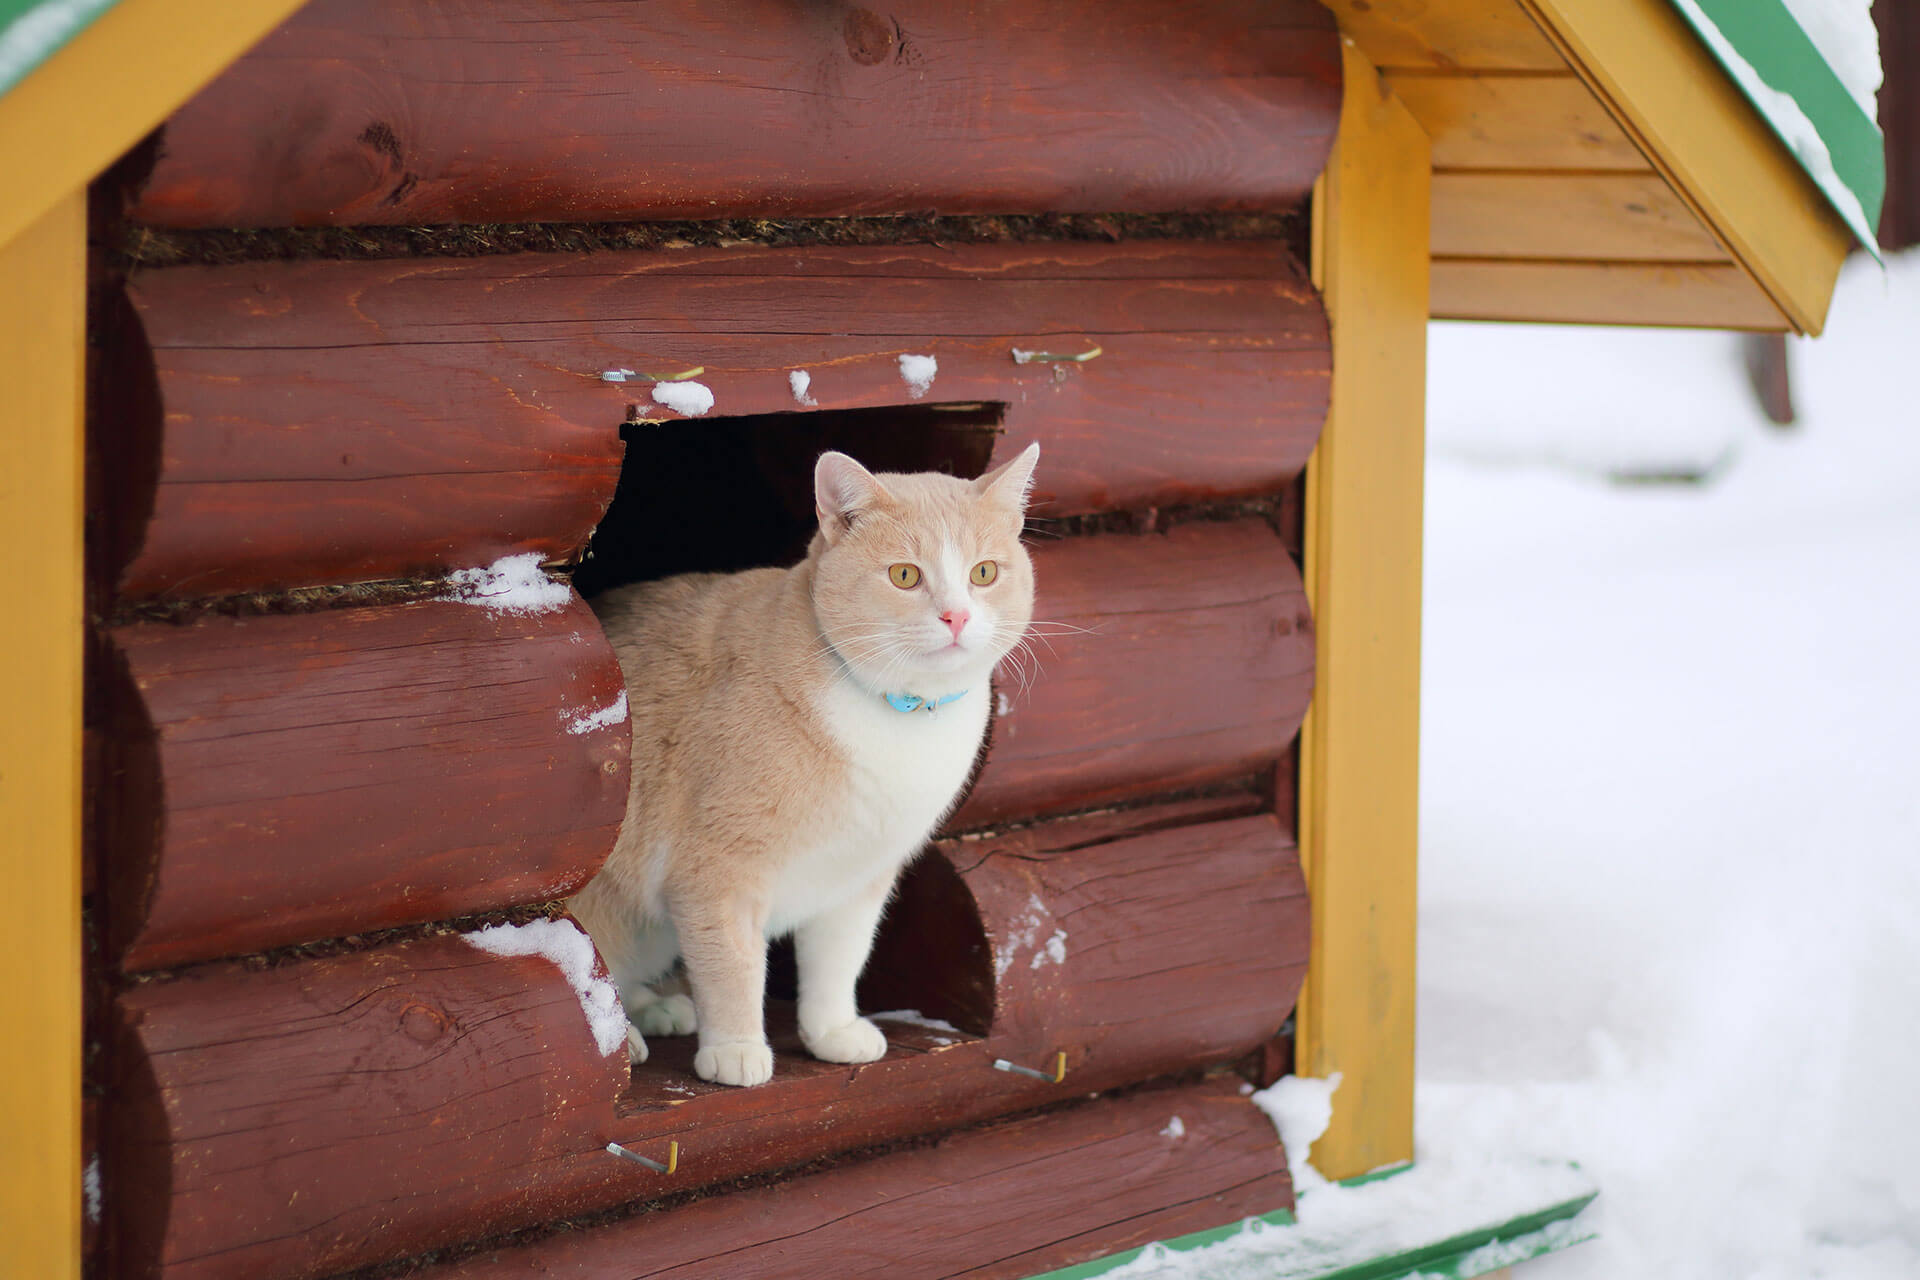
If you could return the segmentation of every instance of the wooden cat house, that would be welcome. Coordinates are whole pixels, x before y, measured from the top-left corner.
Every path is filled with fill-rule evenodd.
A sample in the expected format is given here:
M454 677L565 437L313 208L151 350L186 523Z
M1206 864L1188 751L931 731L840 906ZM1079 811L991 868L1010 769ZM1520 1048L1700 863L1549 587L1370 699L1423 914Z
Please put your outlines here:
M17 962L6 983L4 1275L314 1280L334 1276L1032 1276L1292 1207L1286 1156L1246 1092L1285 1071L1345 1077L1315 1163L1340 1178L1411 1158L1424 330L1429 315L1819 331L1850 228L1690 19L1662 0L1128 0L1114 5L542 0L123 0L0 7L0 241L0 523L15 557L0 765ZM838 447L877 467L977 473L1040 441L1033 545L1048 642L997 687L992 748L967 800L903 884L862 989L894 1046L880 1063L836 1067L802 1055L774 990L775 1081L750 1091L703 1085L676 1039L635 1069L595 1022L596 977L559 905L607 856L630 782L620 671L581 593L665 573L779 562L805 540L811 459ZM1839 176L1871 218L1878 175L1820 57L1766 24L1755 66L1791 68Z

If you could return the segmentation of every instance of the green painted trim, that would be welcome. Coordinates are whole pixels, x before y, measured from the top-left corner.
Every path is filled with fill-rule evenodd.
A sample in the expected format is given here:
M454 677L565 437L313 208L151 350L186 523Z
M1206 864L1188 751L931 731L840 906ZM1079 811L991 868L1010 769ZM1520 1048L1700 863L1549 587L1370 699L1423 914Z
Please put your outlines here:
M1884 138L1877 122L1867 115L1780 0L1672 0L1673 6L1702 37L1704 43L1739 84L1740 78L1715 40L1700 28L1693 6L1697 7L1766 86L1793 98L1827 148L1836 177L1858 200L1869 231L1878 226L1885 192ZM1791 151L1792 140L1764 102L1758 101L1744 83L1741 88ZM1878 250L1872 239L1831 193L1824 193L1870 250ZM1795 152L1816 183L1820 179Z
M1553 1252L1595 1237L1592 1231L1552 1232L1556 1223L1569 1222L1597 1197L1596 1191L1512 1219L1469 1231L1435 1243L1315 1274L1313 1280L1460 1280ZM1186 1253L1238 1235L1251 1220L1282 1228L1295 1225L1295 1216L1283 1209L1258 1217L1158 1242L1165 1250ZM1028 1280L1095 1280L1137 1259L1151 1246L1144 1246L1034 1276ZM1360 1186L1408 1171L1412 1163L1383 1168L1341 1182L1343 1186ZM1482 1267L1472 1257L1491 1246L1501 1246L1499 1260Z
M0 95L8 92L114 4L118 0L0 0Z

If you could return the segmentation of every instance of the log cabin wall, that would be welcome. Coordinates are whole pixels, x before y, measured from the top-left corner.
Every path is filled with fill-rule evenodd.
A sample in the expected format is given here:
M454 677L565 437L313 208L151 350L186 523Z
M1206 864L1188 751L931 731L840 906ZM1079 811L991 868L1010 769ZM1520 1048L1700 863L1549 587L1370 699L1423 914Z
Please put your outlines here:
M1313 687L1312 623L1298 573L1298 481L1327 410L1328 326L1301 264L1299 209L1329 150L1340 98L1337 34L1315 3L839 6L316 1L177 113L126 194L120 265L96 289L91 754L104 1272L118 1276L317 1278L411 1258L461 1274L526 1275L562 1259L544 1223L593 1215L566 1264L597 1276L642 1239L699 1260L782 1206L782 1183L656 1212L662 1200L836 1156L804 1185L871 1231L875 1274L1026 1274L1291 1203L1283 1152L1222 1068L1260 1052L1288 1016L1305 969L1307 911L1293 838L1290 750ZM992 749L964 806L904 882L863 985L862 1008L897 1011L885 1060L851 1069L804 1057L783 1002L770 1004L776 1080L744 1092L700 1083L683 1038L631 1072L607 1027L609 987L557 902L597 871L616 834L629 778L618 669L579 590L661 570L655 476L726 438L752 454L775 497L803 479L819 446L976 474L1038 439L1037 615L1055 623L1034 679L999 682ZM1044 1185L1048 1199L991 1259L942 1250L992 1200L1023 1204ZM654 402L643 374L699 368L716 407L694 422ZM958 1185L916 1233L882 1208L893 1185ZM664 1176L609 1156L607 1142L686 1157ZM1066 1054L1064 1083L992 1071L996 1057L1045 1067ZM1151 1171L1118 1190L1093 1149ZM906 354L938 358L922 395L901 376ZM1091 360L1017 363L1013 348L1084 355ZM736 554L786 554L773 531Z

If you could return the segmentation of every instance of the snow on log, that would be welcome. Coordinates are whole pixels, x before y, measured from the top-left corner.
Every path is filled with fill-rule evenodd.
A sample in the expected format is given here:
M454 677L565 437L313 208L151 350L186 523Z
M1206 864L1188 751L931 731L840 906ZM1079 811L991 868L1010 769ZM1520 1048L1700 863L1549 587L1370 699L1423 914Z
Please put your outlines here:
M557 897L585 884L609 852L627 801L629 734L621 672L597 622L576 594L503 574L474 582L464 599L274 616L207 616L183 625L142 621L107 633L111 728L102 805L110 940L124 968L147 969Z
M1314 669L1313 623L1298 568L1264 520L1180 524L1164 534L1091 536L1039 543L1032 549L1038 587L1028 680L1010 663L996 676L996 717L989 757L970 797L948 826L956 829L1043 812L1075 809L1269 771L1296 735L1312 694Z
M118 596L197 595L415 575L532 551L551 561L577 555L615 492L625 419L672 417L656 385L603 379L701 369L703 418L795 411L792 371L810 370L807 396L823 410L908 404L902 356L938 360L928 402L1005 404L996 461L1043 442L1034 509L1043 516L1273 494L1304 468L1326 414L1330 352L1326 315L1297 260L1278 242L1137 242L514 255L479 259L272 262L145 271L130 281L123 342L132 372L104 389L101 474L116 521L101 556ZM1088 363L1016 363L1012 349L1099 347Z
M1340 57L1334 21L1314 0L1233 0L1200 8L1159 0L1037 9L1013 0L958 6L935 0L902 0L882 9L763 0L675 0L647 5L438 0L398 7L383 0L315 0L187 103L165 124L159 160L134 213L142 221L178 227L484 223L869 214L1286 209L1302 201L1325 162L1339 117Z

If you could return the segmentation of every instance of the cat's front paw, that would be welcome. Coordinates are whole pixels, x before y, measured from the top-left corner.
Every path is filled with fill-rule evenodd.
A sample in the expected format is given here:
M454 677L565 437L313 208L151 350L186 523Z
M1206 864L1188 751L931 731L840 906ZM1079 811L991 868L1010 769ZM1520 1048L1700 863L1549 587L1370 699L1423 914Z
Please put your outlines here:
M861 1063L874 1061L885 1055L888 1046L885 1036L874 1023L863 1017L857 1017L847 1023L827 1030L811 1030L803 1023L800 1030L803 1043L814 1056L825 1061L840 1063Z
M647 1035L687 1035L697 1029L697 1019L693 1002L687 995L677 993L661 997L635 1012L634 1023Z
M646 1062L648 1058L648 1047L640 1029L630 1021L627 1028L626 1037L627 1054L630 1065L636 1065Z
M699 1047L694 1059L694 1071L703 1079L719 1084L737 1086L754 1086L767 1082L773 1074L773 1058L770 1045L764 1041L739 1041Z

